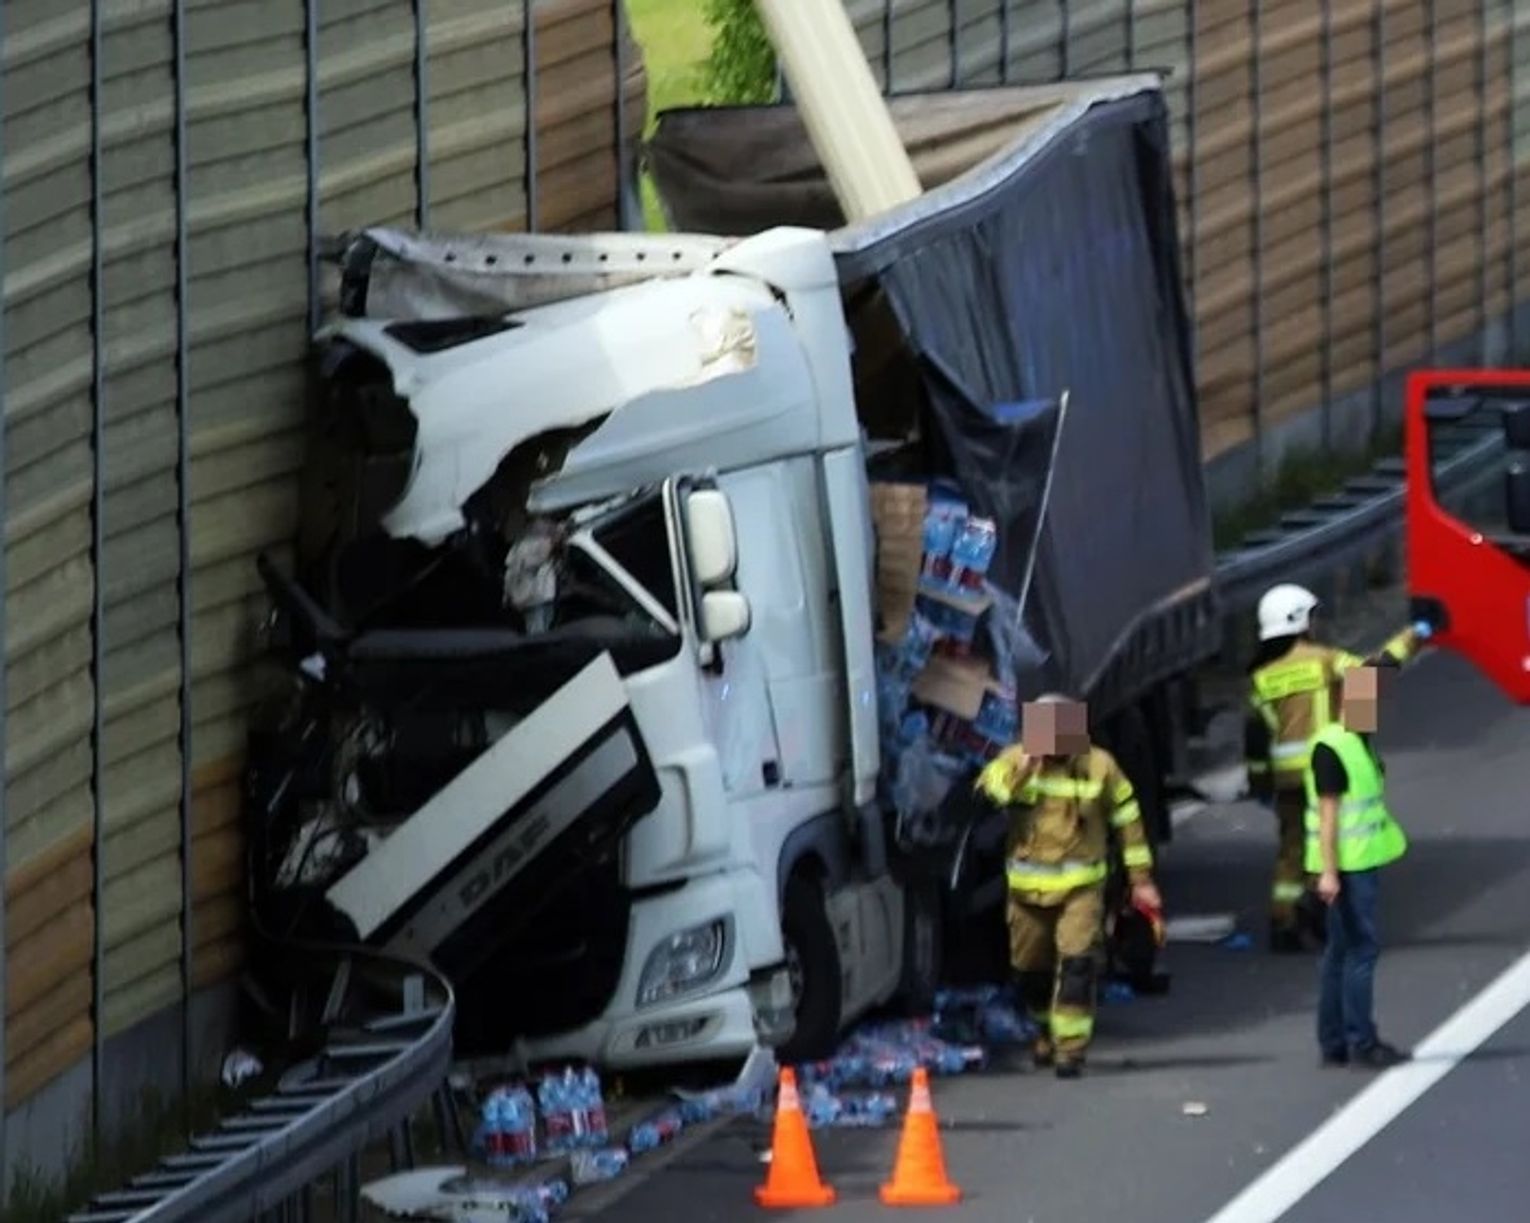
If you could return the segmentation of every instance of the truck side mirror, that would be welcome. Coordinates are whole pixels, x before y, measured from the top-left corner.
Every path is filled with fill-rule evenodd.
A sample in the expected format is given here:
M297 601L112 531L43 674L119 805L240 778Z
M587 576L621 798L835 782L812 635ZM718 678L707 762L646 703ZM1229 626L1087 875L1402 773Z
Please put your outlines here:
M737 540L731 506L725 493L716 489L702 489L691 492L686 499L686 524L691 566L697 584L705 591L732 582L737 566Z
M703 593L701 611L702 631L705 640L710 643L733 639L746 635L751 627L752 617L751 607L746 596L739 592L730 590L714 590Z
M1505 476L1508 527L1511 533L1517 535L1530 535L1530 457L1516 456L1509 464Z

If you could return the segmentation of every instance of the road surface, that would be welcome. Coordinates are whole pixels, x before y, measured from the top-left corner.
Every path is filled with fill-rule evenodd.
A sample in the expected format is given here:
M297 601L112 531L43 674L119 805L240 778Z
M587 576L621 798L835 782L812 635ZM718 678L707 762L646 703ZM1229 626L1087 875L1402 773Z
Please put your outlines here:
M1167 904L1177 913L1237 912L1256 949L1174 945L1166 953L1175 979L1170 995L1104 1009L1088 1076L1070 1084L1020 1068L934 1082L947 1165L967 1200L948 1215L1007 1223L1206 1223L1303 1223L1526 1218L1530 1199L1530 1009L1530 964L1437 1041L1429 1060L1387 1077L1318 1068L1313 1030L1314 960L1271 956L1261 950L1274 821L1256 806L1211 807L1181 828L1160 873ZM1379 738L1389 769L1389 799L1412 836L1412 853L1384 876L1382 958L1378 981L1378 1015L1384 1037L1412 1048L1487 988L1530 947L1530 712L1513 709L1459 659L1435 654L1419 661L1389 694ZM636 1170L570 1216L636 1223L733 1221L751 1212L766 1134L753 1123L736 1121L647 1174ZM898 1134L892 1130L815 1132L820 1168L841 1196L832 1214L844 1223L887 1217L875 1189L890 1173ZM1282 1162L1304 1139L1315 1145Z

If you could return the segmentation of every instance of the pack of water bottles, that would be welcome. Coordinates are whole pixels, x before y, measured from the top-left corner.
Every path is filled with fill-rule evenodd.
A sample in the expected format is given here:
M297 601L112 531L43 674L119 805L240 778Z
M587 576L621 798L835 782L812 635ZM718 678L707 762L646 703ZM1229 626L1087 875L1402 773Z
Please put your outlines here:
M534 1161L538 1154L536 1107L530 1092L523 1086L516 1084L494 1089L483 1103L480 1122L473 1141L474 1147L490 1165L497 1167L514 1167Z
M538 1100L544 1124L547 1152L561 1154L580 1149L600 1148L607 1144L608 1134L601 1083L595 1072L587 1067L577 1070L570 1066L560 1072L553 1072L544 1077L538 1089Z
M474 1136L474 1147L492 1167L514 1167L535 1161L542 1154L566 1154L579 1150L595 1150L606 1146L609 1138L601 1083L595 1072L588 1067L577 1069L571 1066L544 1076L534 1095L527 1086L517 1083L495 1088L483 1102L479 1125ZM545 1139L538 1144L538 1112Z

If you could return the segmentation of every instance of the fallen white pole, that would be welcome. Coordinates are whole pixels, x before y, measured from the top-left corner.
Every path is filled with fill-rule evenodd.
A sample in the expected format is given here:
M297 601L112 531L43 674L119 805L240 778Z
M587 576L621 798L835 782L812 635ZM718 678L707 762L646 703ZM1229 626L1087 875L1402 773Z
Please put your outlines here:
M871 217L919 196L923 192L912 163L902 143L841 0L755 0L765 28L776 51L796 105L848 223Z

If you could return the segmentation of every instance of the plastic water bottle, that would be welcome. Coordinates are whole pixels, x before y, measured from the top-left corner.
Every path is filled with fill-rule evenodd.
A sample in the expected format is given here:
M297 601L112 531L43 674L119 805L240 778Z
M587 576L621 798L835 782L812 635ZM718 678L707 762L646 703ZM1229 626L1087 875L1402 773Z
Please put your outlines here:
M810 1089L806 1098L804 1110L810 1127L815 1128L831 1125L839 1118L843 1107L840 1100L822 1083L815 1083Z
M678 1109L669 1109L637 1125L629 1132L628 1147L633 1155L653 1150L670 1141L681 1132L684 1123Z
M535 1159L537 1152L535 1107L531 1095L523 1085L518 1084L505 1094L501 1115L504 1120L502 1149L511 1163L529 1162Z
M600 1079L592 1068L586 1067L581 1074L582 1102L585 1109L589 1145L593 1148L604 1146L608 1140L608 1128Z
M951 549L952 562L950 580L952 587L981 592L984 580L996 550L997 542L996 524L990 519L979 517L966 517L954 537Z
M548 1152L563 1153L570 1149L573 1132L572 1102L569 1097L564 1077L553 1072L544 1077L538 1089L538 1099L546 1129Z

